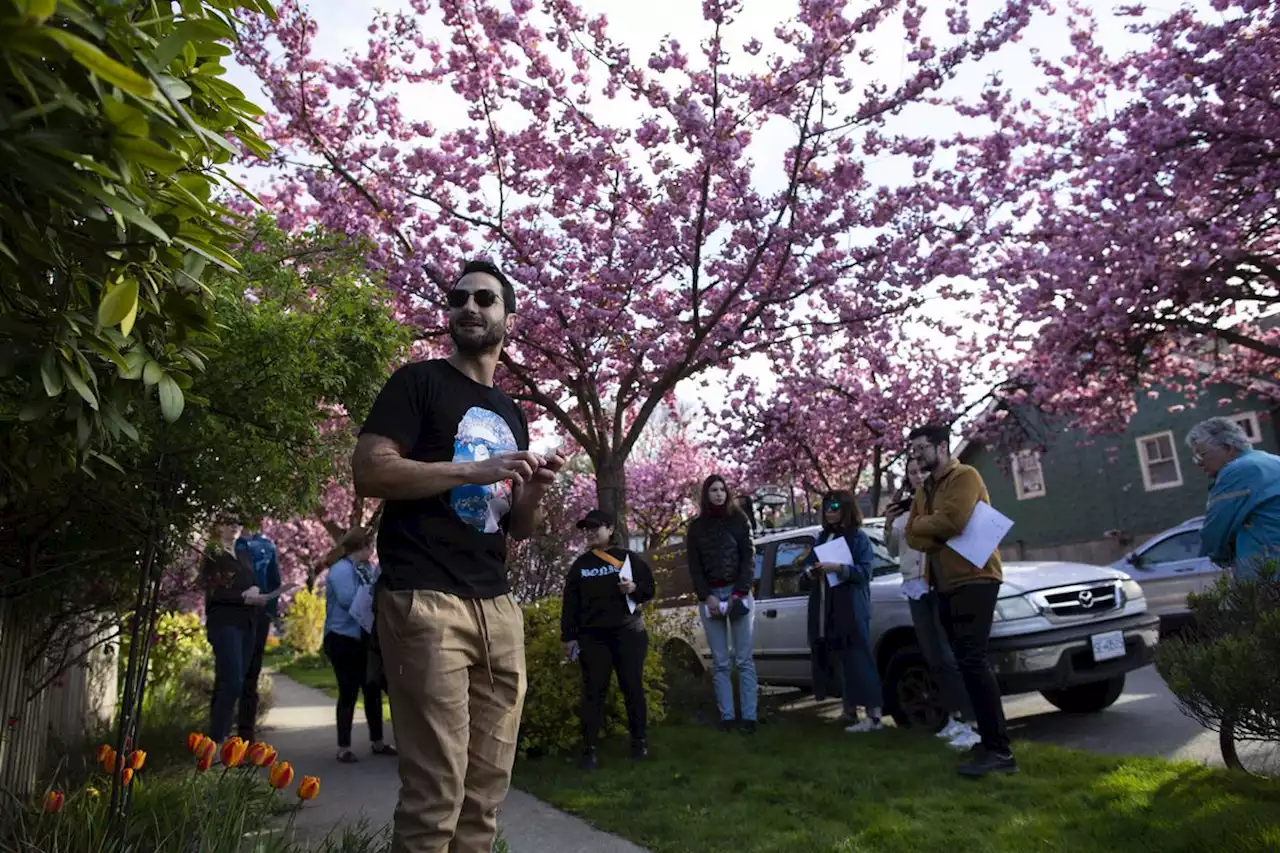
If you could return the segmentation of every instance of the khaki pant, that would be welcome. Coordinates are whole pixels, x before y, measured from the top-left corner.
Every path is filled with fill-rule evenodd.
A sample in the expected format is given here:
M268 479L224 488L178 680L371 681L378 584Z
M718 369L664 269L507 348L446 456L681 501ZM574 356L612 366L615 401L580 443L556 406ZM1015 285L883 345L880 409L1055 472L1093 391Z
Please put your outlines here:
M473 600L433 591L382 591L379 596L377 622L397 743L401 782L391 853L490 853L497 832L497 811L509 789L526 682L522 613L511 596Z

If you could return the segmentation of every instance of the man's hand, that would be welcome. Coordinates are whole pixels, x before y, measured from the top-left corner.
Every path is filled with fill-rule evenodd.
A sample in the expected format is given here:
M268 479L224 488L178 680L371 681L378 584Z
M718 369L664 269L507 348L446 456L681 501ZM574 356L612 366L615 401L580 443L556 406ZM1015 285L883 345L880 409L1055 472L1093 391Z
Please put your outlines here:
M543 493L554 483L558 473L568 460L557 451L550 456L543 458L540 466L534 470L530 482L539 489L539 494Z
M543 466L544 460L536 454L526 451L519 451L510 453L502 453L485 460L471 463L470 480L477 485L489 485L505 480L510 480L521 484L531 482L535 472Z
M620 580L618 586L623 595L630 595L635 592L637 587L633 580Z

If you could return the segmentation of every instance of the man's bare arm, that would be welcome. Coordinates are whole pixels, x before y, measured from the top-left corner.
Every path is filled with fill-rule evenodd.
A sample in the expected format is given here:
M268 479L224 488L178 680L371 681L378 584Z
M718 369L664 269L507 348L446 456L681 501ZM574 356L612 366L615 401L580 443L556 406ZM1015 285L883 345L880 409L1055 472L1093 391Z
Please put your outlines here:
M365 434L359 438L352 460L355 489L359 496L395 500L418 500L432 497L464 485L487 485L506 479L520 482L529 478L540 462L536 456L524 452L502 455L478 462L421 462L405 458L403 450L391 439L373 434Z

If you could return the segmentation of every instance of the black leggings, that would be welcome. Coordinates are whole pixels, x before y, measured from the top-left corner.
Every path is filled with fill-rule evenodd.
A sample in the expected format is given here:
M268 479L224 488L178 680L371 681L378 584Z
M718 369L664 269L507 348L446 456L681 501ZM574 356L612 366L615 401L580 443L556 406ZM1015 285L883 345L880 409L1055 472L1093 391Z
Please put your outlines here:
M338 684L337 718L338 748L350 748L355 706L359 695L363 690L365 714L371 742L380 742L383 737L382 690L367 678L369 643L369 635L365 634L359 639L331 632L324 635L323 648L333 667Z
M627 713L630 733L633 743L646 739L647 711L643 687L643 669L648 646L648 632L641 626L610 629L588 629L580 631L578 639L583 678L582 724L584 746L595 747L604 722L606 697L612 673L616 670Z

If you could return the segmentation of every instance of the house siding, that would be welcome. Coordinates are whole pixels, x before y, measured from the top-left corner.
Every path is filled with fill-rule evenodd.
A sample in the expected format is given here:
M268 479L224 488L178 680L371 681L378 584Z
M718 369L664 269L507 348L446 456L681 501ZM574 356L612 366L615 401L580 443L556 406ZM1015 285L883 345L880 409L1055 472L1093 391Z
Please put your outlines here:
M960 458L981 471L994 504L1015 522L1001 550L1006 559L1065 559L1109 563L1149 536L1203 513L1209 480L1193 463L1183 439L1193 425L1211 416L1257 412L1261 442L1255 448L1275 453L1280 449L1270 403L1253 396L1237 399L1237 388L1211 385L1192 408L1182 395L1164 391L1154 398L1144 394L1138 399L1138 410L1124 433L1092 436L1075 429L1057 435L1040 457L1045 483L1045 496L1018 501L1008 458L1002 460L989 448L970 444ZM1146 491L1137 443L1139 437L1170 431L1182 478L1180 486Z

